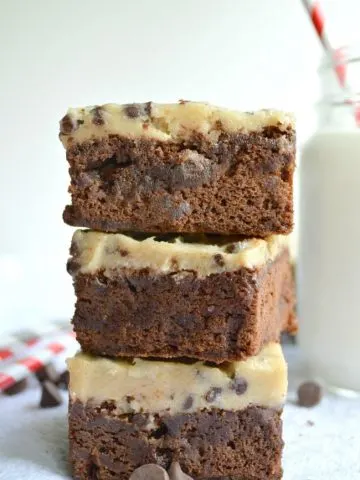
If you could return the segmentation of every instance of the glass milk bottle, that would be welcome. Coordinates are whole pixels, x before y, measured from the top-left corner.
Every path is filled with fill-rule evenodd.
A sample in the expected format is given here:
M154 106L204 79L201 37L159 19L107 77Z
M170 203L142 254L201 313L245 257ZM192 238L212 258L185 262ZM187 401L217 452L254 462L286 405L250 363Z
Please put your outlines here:
M341 89L330 61L325 61L319 71L322 88L322 98L318 105L318 129L304 147L300 163L300 236L298 269L299 315L300 324L299 341L303 356L313 377L320 380L331 389L344 394L360 393L360 125L356 126L354 106L360 99L360 59L347 51L344 72L348 89Z

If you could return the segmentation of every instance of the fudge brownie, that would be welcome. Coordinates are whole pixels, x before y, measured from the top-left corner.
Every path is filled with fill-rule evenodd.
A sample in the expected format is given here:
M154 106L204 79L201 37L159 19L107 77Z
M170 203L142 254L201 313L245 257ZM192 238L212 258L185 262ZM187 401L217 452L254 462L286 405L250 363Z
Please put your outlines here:
M202 362L188 363L139 359L135 358L129 360L94 357L81 353L69 360L70 380L69 432L70 444L70 458L75 479L128 480L132 472L142 465L152 463L168 469L173 461L179 462L182 470L195 479L275 480L281 478L282 428L280 416L287 389L287 379L286 364L279 344L272 343L263 348L259 355L246 360L216 365Z
M295 332L297 326L294 311L294 287L287 247L287 238L283 236L272 236L266 239L243 240L238 238L206 235L146 237L78 230L74 233L68 268L73 277L77 300L73 323L77 338L84 351L99 355L151 357L191 357L220 363L224 361L242 359L255 354L269 341L279 341L281 331Z
M71 182L70 189L72 204L65 208L64 219L67 224L108 232L120 232L131 231L163 233L168 232L239 234L251 237L265 237L271 234L289 234L293 225L293 174L295 163L295 130L293 117L287 113L271 110L252 112L236 112L202 103L180 101L176 104L157 104L153 103L120 105L111 104L69 110L60 123L60 138L66 150Z

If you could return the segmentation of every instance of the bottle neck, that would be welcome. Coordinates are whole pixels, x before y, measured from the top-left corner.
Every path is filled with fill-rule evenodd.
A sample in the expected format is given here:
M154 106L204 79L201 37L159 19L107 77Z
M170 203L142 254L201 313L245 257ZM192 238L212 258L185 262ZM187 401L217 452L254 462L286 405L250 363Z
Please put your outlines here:
M356 128L355 106L358 105L360 109L360 58L354 55L349 48L337 51L335 60L327 56L324 57L319 72L321 94L321 98L317 105L318 121L318 128L323 129L343 129Z

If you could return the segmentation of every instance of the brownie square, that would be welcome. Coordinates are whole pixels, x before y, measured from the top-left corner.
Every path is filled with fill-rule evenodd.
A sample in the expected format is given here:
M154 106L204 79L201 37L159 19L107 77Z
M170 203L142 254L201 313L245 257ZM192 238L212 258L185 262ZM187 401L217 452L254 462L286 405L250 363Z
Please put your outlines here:
M295 298L293 278L285 238L276 236L265 240L237 240L220 237L200 237L201 243L185 238L146 237L141 239L123 235L78 230L74 235L69 263L69 270L73 276L77 300L73 323L77 338L83 349L96 355L174 358L188 357L201 359L219 363L230 360L242 359L258 353L262 346L271 341L279 341L282 331L295 332L297 327L294 311Z
M128 480L133 471L146 464L156 464L168 470L172 462L177 461L185 473L196 479L276 480L281 478L282 429L281 413L286 394L287 380L286 364L279 344L268 344L258 355L244 361L230 362L219 366L202 362L189 363L149 360L135 358L130 360L95 357L82 353L69 360L70 382L69 430L70 446L70 458L75 479Z
M265 237L271 234L289 234L293 225L293 175L295 164L295 129L292 115L272 110L263 110L256 112L233 112L206 104L193 102L165 105L148 102L147 104L111 105L71 109L61 122L60 138L65 146L71 181L70 190L72 202L64 211L64 221L70 225L90 228L107 232L123 232L128 231L239 234L251 237Z

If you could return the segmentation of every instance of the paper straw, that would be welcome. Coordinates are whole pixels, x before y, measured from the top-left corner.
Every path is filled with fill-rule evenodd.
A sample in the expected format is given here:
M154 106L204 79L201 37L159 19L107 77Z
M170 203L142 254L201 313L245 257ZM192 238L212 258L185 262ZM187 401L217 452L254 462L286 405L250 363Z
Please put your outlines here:
M76 341L74 336L69 334L62 334L47 344L42 348L34 349L32 354L14 362L8 366L0 369L0 392L8 388L27 377L49 363L54 357L65 351L76 347Z
M35 329L18 331L10 335L3 335L0 339L0 363L4 361L8 361L20 355L24 356L29 349L37 345L48 336L52 334L59 334L59 331L70 330L69 322L52 322L42 326L40 326Z
M331 60L341 89L346 93L348 98L346 99L347 103L352 104L353 106L354 115L357 126L360 126L360 106L352 101L353 92L349 86L346 77L346 58L342 49L333 49L327 34L325 24L325 19L319 2L311 0L301 0L308 13L312 23L325 52L328 54Z

